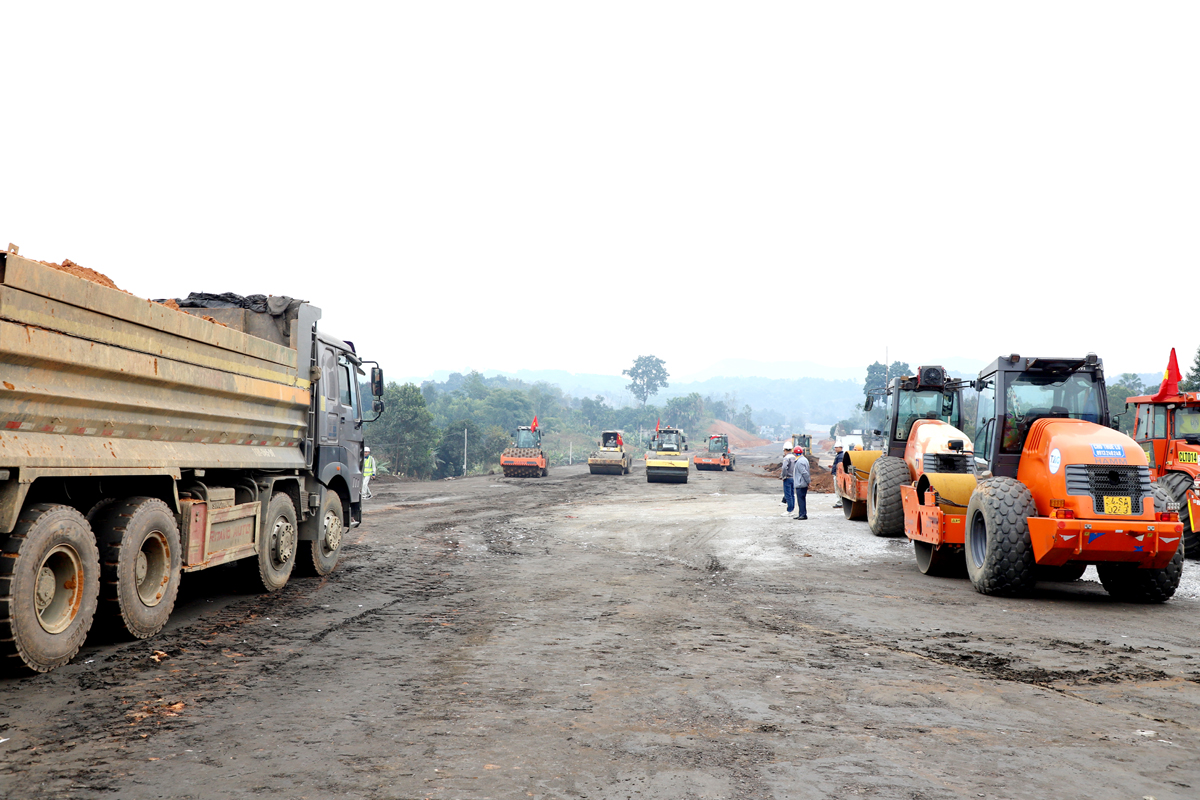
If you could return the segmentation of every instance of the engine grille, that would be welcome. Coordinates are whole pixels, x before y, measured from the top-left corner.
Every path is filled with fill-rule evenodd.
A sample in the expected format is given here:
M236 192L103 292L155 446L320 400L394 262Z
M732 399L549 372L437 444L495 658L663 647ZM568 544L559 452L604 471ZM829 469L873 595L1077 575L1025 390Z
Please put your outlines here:
M1142 513L1142 500L1152 496L1152 487L1148 466L1071 465L1066 465L1066 490L1069 495L1091 495L1098 513L1102 513L1105 496L1127 496L1131 498L1132 513L1137 515Z
M951 454L924 454L923 459L923 471L937 473L974 474L974 454L965 454L953 453Z

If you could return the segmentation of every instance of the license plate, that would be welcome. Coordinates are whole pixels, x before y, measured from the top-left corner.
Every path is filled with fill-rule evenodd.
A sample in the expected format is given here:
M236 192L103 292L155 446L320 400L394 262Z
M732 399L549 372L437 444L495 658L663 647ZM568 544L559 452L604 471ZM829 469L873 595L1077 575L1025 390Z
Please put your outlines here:
M1127 515L1132 514L1132 507L1131 498L1127 496L1104 496L1104 514Z

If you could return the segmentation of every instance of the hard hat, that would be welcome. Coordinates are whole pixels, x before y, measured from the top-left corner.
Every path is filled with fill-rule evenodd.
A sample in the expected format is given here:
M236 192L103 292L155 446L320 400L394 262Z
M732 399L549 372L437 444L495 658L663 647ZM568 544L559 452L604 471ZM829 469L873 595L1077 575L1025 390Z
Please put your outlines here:
M371 451L369 447L364 447L364 453L370 453Z
M792 450L792 446L789 442L785 442L783 446L783 450L786 452L790 452Z
M796 454L803 454L804 451L802 446L796 446L793 452Z

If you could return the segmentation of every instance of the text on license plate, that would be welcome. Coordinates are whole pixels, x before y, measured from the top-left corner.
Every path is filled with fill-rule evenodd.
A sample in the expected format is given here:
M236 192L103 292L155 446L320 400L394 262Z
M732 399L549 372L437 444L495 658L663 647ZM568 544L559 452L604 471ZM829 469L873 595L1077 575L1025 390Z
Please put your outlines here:
M1128 515L1132 513L1132 507L1131 498L1127 496L1105 496L1103 513L1108 514Z

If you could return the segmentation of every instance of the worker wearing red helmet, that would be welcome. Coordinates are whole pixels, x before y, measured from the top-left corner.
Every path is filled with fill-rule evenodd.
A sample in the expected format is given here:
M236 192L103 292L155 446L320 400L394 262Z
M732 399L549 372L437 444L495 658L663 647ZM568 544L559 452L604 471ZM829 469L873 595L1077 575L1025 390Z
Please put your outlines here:
M793 470L793 489L797 513L796 520L807 520L806 496L811 480L810 470L808 460L804 453L804 448L800 446L795 446L794 451L796 458Z

